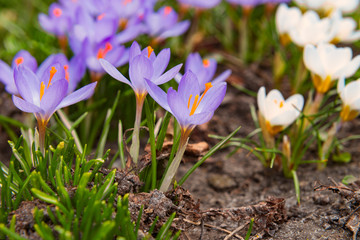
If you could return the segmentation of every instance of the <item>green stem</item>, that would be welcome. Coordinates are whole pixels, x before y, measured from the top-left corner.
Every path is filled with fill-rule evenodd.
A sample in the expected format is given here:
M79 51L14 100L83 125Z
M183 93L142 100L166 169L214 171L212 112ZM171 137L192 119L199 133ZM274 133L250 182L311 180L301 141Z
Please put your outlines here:
M241 35L239 40L240 40L239 44L240 58L245 64L247 62L248 48L249 47L248 40L248 18L249 16L245 14L244 14L239 24L239 32Z
M298 93L305 79L307 72L306 68L303 62L303 56L302 53L299 59L296 71L296 74L294 80L294 90L297 94Z
M189 137L189 132L187 131L182 131L181 136L179 147L177 151L176 155L171 164L167 170L162 182L159 190L163 192L167 191L176 173L182 159L188 142Z
M139 133L140 135L140 128L142 112L143 105L145 98L146 95L142 94L136 94L136 113L134 127L132 139L132 143L130 149L130 154L134 163L137 164L139 156L140 144Z
M320 159L322 161L318 163L318 170L322 170L326 167L327 163L327 160L331 150L330 148L333 142L334 138L336 134L340 128L342 124L342 122L338 123L339 122L334 122L331 128L329 129L326 140L325 141L322 146L321 150L321 154Z

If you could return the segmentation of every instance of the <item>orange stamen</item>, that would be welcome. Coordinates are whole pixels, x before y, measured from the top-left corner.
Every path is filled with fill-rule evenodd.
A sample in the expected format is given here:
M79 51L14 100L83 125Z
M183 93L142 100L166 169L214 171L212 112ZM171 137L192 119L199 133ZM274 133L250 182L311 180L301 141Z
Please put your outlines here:
M279 106L280 106L281 109L284 105L284 101L281 101Z
M210 61L208 59L204 59L203 62L203 66L206 68L210 66Z
M62 10L60 8L56 8L53 10L53 14L57 17L60 17L62 14Z
M132 0L125 0L121 3L125 6L128 4L132 2Z
M190 95L188 101L188 110L190 108L190 104L192 96L193 95Z
M202 100L206 93L212 86L211 82L205 84L205 89L199 101L198 102L199 96L200 95L196 95L194 101L194 102L191 109L189 116L192 116L193 115L200 104ZM192 95L190 95L188 102L188 109L190 106L190 101L192 97Z
M41 82L40 89L40 102L44 94L45 89L45 85L44 82Z
M195 112L197 108L199 103L200 103L200 100L198 104L198 101L199 95L196 95L194 101L193 105L190 112L189 116L192 116Z
M105 17L105 13L103 13L97 16L97 20L99 20L99 21L103 19Z
M150 46L147 47L148 53L148 58L150 58L152 52L154 51L152 47Z
M172 7L168 6L167 5L164 9L164 13L166 16L170 14L172 11L173 10Z
M107 42L105 46L105 48L100 48L98 51L97 55L97 59L104 58L105 58L106 54L111 50L112 50L112 46L111 44Z
M23 57L19 57L15 59L15 62L17 66L18 66L24 62L24 58Z
M51 81L53 77L57 71L55 67L52 67L50 71L50 76L49 81L47 87L48 89L51 84Z
M69 66L68 65L64 65L65 74L65 78L69 83L69 74L68 70Z

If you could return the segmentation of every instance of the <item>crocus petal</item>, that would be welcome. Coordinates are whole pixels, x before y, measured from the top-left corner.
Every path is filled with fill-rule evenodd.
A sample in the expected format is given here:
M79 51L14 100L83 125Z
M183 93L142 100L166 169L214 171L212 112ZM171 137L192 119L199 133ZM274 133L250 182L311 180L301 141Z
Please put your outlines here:
M40 106L40 82L34 73L29 69L20 65L19 67L14 70L14 75L15 83L20 95L24 100L37 106Z
M38 17L38 20L40 25L45 31L49 32L53 32L54 30L54 24L52 20L51 22L51 20L46 14L40 13Z
M116 43L121 44L123 44L131 41L141 34L145 31L144 28L145 28L142 24L138 24L134 26L132 26L122 31L118 34L116 36Z
M345 67L338 72L334 74L336 78L340 77L339 75L346 77L349 77L355 74L355 72L359 69L360 65L360 55L358 55L348 63L347 64Z
M7 92L13 95L17 95L18 93L18 91L14 81L13 72L13 70L4 62L0 60L0 82L2 82L5 86Z
M287 110L289 111L285 111L277 115L270 119L267 119L273 127L274 126L282 126L286 127L290 125L291 123L295 121L295 120L299 115L300 113L296 110Z
M180 81L183 76L181 73L177 73L174 78L177 83L181 82Z
M44 113L44 117L45 119L49 119L56 109L57 107L67 94L68 82L64 79L62 79L55 82L48 88L44 91L44 94L41 100L40 105L41 109L46 113Z
M133 59L130 65L129 69L129 73L130 79L136 93L142 93L146 91L145 82L145 78L147 79L151 79L153 73L153 69L151 61L146 57L143 56L143 55L139 55L134 58Z
M345 79L346 78L342 77L338 80L337 89L337 91L340 96L340 97L343 101L345 100L344 97L345 99L344 93L345 83Z
M159 35L159 38L164 39L170 37L178 36L182 34L188 29L190 25L190 21L186 20L178 23L170 29L166 31Z
M26 112L34 113L37 112L41 112L42 110L41 108L31 103L26 101L21 98L18 97L14 95L13 94L12 98L15 106L21 110L21 111Z
M225 71L218 76L212 81L211 80L212 84L215 84L226 81L226 79L228 79L232 72L231 70L227 70Z
M167 95L167 101L171 110L174 116L177 120L181 127L187 127L189 118L190 111L187 107L186 108L187 104L180 95L180 94L171 88L169 88Z
M186 103L191 95L193 100L195 96L200 94L200 90L198 82L196 75L191 72L190 70L185 73L180 81L178 88L178 92L179 94Z
M67 96L66 96L56 108L56 110L57 110L64 107L69 106L76 103L89 98L93 95L97 82L96 82L89 84L81 88Z
M180 70L182 66L182 64L180 64L172 68L163 74L159 77L155 79L154 78L154 83L158 85L160 85L173 79Z
M111 76L117 80L124 83L128 84L129 86L133 86L132 85L129 80L126 79L114 66L104 59L99 59L99 61L104 70Z
M168 65L170 58L170 49L163 49L158 55L155 60L154 59L153 66L154 70L153 77L157 78L158 77L163 73Z
M133 59L135 57L141 54L141 50L139 44L135 41L134 41L131 46L130 49L129 61L130 63Z
M226 83L218 83L209 89L205 94L197 109L195 113L202 112L206 112L215 111L219 106L224 98L226 93L227 85Z
M285 104L289 104L290 105L294 108L300 113L300 111L302 111L304 104L304 100L303 96L299 94L295 94L288 98L285 102Z
M195 113L194 115L190 116L189 124L194 125L200 125L205 123L209 121L210 121L213 116L214 112L212 110L211 112L207 112Z
M322 62L315 46L309 44L305 46L304 53L304 63L306 67L307 68L312 72L320 76L325 77L326 77L325 74L324 69L322 65Z
M167 111L173 114L168 104L167 99L167 94L159 87L151 81L147 79L145 79L145 82L147 90L150 96L163 108Z
M67 65L69 64L67 59L65 55L60 53L61 54L53 54L48 57L43 61L39 67L36 72L37 77L40 79L44 78L48 78L50 74L49 72L51 67L55 65L55 64L59 64L62 66ZM44 76L47 75L46 77Z
M342 99L344 103L352 106L355 101L359 98L359 81L353 81L349 83L348 83L344 89L343 95L345 97Z
M14 69L16 67L20 64L21 64L27 67L34 72L37 70L37 62L36 60L28 51L24 50L20 50L14 57L12 64L12 68ZM17 63L17 60L20 59L20 57L22 61L19 63Z
M257 101L259 109L259 112L264 116L265 116L266 100L266 92L265 87L261 87L258 92L257 95Z

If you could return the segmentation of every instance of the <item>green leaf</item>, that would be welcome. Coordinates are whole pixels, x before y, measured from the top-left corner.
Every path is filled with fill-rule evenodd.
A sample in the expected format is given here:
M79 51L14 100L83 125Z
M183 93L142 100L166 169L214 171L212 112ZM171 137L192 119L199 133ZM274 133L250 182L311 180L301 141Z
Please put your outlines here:
M145 100L145 109L146 115L149 131L150 140L151 148L151 163L152 161L151 168L151 177L152 175L151 184L151 190L156 188L157 173L157 169L156 150L155 136L154 129L154 112L152 108L151 109L147 100Z
M346 185L348 185L352 183L353 183L359 179L357 178L352 175L347 175L342 179L342 183Z
M108 110L106 115L105 122L104 127L103 125L103 130L101 134L98 146L96 153L96 155L98 158L102 157L104 151L106 140L110 127L111 120L114 115L115 111L119 101L120 95L120 91L118 91L117 94L116 99L115 97L114 103L111 109Z
M332 156L333 161L338 162L344 163L348 163L350 162L352 157L351 154L352 153L346 152L342 152L344 153L337 154Z
M171 117L172 115L168 112L166 112L164 118L160 131L158 135L156 146L156 150L160 151L162 148L163 143L165 138L169 123L170 123Z
M27 239L22 237L16 233L7 228L4 224L0 224L0 231L6 235L7 236L16 240L27 240Z

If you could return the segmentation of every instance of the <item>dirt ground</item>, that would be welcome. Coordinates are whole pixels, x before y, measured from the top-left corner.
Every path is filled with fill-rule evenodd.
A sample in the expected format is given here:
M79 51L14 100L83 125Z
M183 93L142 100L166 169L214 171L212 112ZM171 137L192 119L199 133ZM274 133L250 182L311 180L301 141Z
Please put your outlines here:
M240 150L234 155L228 158L229 149L219 152L193 173L183 186L190 191L194 198L200 200L200 209L204 211L211 208L236 208L253 205L266 200L270 197L284 198L286 215L282 221L269 231L253 232L252 239L276 239L280 240L297 239L360 239L353 234L357 232L360 223L357 211L353 213L355 202L353 194L348 200L342 196L329 190L314 191L314 188L321 185L332 186L339 184L346 175L352 175L359 178L360 165L358 141L354 140L347 144L345 151L352 153L352 161L347 164L338 164L330 161L324 171L317 171L315 164L301 165L297 172L300 183L301 195L301 205L297 204L293 181L282 176L282 172L274 169L265 169L256 157L245 150ZM238 126L242 126L237 136L243 137L255 129L250 114L250 104L256 104L256 99L245 94L230 86L225 99L208 126L209 133L223 135L228 134ZM202 239L224 239L228 234L214 227L208 226L203 229ZM248 71L240 74L250 77L251 83L243 81L246 88L256 91L263 84L262 76L255 75ZM339 133L340 136L347 136L360 133L359 119L345 124ZM225 224L222 219L213 221L215 226L232 231L245 222L230 221L232 224ZM200 231L198 227L183 239L199 239ZM181 168L179 176L183 175L187 169L191 167L192 163L186 163ZM316 149L310 149L309 155L316 159ZM196 132L193 136L199 136Z
M154 192L150 194L133 194L130 198L130 209L135 216L140 204L147 204L147 208L160 208L151 214L159 214L165 217L174 210L178 211L177 217L174 221L173 227L183 229L181 239L244 239L252 217L256 220L250 239L276 239L280 240L297 239L359 239L355 235L360 225L360 216L355 207L360 206L357 194L336 185L347 175L359 177L360 163L357 140L348 143L345 150L351 152L353 157L351 162L347 164L337 164L331 161L323 171L316 171L316 165L301 165L297 173L299 178L301 191L301 205L297 203L292 179L286 179L279 170L271 169L265 169L257 159L252 154L245 150L241 150L229 158L227 156L231 148L224 149L218 152L209 159L188 178L180 195L173 193L163 194L159 192ZM243 126L236 137L243 137L255 129L250 114L250 104L256 104L256 99L245 94L229 85L227 94L222 105L216 112L214 117L207 125L196 128L191 138L192 143L207 141L211 147L218 141L206 136L210 134L227 135L239 126ZM250 90L257 91L268 76L254 73L258 66L253 66L237 74L237 81ZM358 120L345 124L339 135L360 134L360 121ZM189 161L181 165L177 178L180 178L195 162ZM6 141L1 141L1 149L2 159L8 159L9 155ZM161 205L151 205L152 198L161 199ZM314 187L322 186L323 191L314 191ZM310 149L310 154L316 159L315 151ZM330 190L325 188L332 186ZM145 218L150 216L143 214ZM181 199L176 198L181 195ZM22 214L21 210L17 213Z

